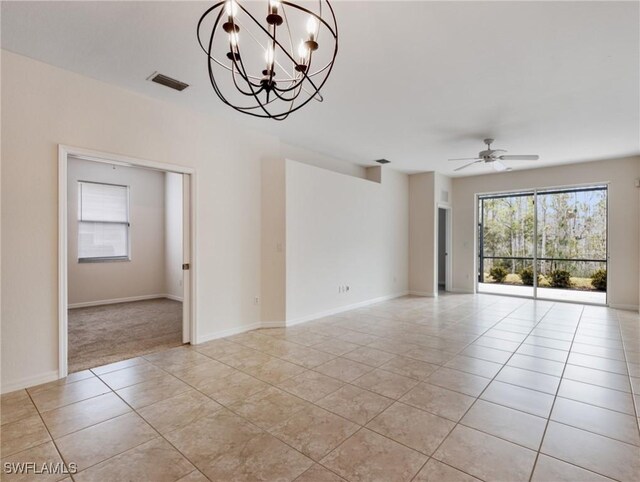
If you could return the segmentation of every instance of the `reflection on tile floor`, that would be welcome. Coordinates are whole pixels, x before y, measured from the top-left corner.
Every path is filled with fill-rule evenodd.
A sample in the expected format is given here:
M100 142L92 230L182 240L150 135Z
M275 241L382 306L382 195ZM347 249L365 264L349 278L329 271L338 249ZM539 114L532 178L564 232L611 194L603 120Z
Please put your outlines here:
M62 380L2 396L2 463L23 462L78 464L73 480L163 480L428 481L466 480L533 481L640 480L640 441L638 411L640 400L640 315L599 307L478 295L448 295L437 298L405 297L287 328L262 329L194 346L178 348L74 374ZM62 480L65 474L30 477L34 480Z

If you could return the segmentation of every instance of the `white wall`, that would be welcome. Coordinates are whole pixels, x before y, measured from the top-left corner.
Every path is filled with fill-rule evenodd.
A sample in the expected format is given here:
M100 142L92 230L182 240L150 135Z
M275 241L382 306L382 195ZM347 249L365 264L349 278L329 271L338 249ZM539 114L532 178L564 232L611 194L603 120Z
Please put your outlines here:
M196 240L198 302L195 309L198 326L196 341L244 330L261 322L261 307L253 303L261 288L261 160L280 157L281 145L276 138L238 127L233 120L235 114L230 111L222 118L204 115L60 69L2 50L2 203L2 328L1 381L3 392L57 378L58 363L57 174L57 147L59 143L140 158L192 167L196 170L197 235Z
M608 300L611 306L632 309L637 309L639 302L639 275L640 217L640 190L634 186L634 180L640 177L640 157L593 162L547 168L525 170L453 179L453 285L456 290L472 292L475 285L475 255L476 231L475 194L482 193L592 183L609 182L609 269Z
M413 174L409 176L409 250L410 254L409 281L409 289L412 294L422 296L436 296L438 291L438 210L440 206L450 207L452 202L451 195L452 188L451 179L447 176L433 172Z
M284 157L277 159L267 159L262 162L261 219L261 264L262 322L283 323L286 319L286 174L286 165Z
M286 313L287 323L292 323L355 304L383 297L389 297L406 292L408 271L408 176L386 169L382 174L382 182L378 183L287 160L286 165ZM349 292L338 293L338 285L349 285Z
M70 306L88 304L105 301L153 295L162 295L165 291L164 281L165 275L165 259L164 224L165 194L164 177L163 172L112 165L70 158L68 164L68 302ZM130 261L87 263L78 263L78 181L89 181L124 185L129 186L130 204Z
M341 160L323 154L312 152L289 144L281 143L279 157L281 159L293 159L298 162L326 169L356 177L366 178L367 174L367 168L362 166Z
M164 293L176 300L183 300L183 273L182 269L183 257L183 174L167 172L164 175L165 200L164 211L164 217L165 266Z
M435 219L435 173L431 172L409 175L409 289L412 294L423 296L434 296L438 290L435 282L436 260Z

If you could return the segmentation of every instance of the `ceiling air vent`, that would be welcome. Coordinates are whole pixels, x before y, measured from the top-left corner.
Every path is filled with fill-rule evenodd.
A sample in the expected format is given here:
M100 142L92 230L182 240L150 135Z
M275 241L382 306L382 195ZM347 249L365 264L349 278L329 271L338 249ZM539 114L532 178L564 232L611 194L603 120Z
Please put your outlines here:
M147 79L154 82L173 89L178 91L182 91L188 87L189 85L183 82L177 80L156 72L155 72Z
M376 162L380 164L386 164L390 163L390 161L386 159L380 159L375 161Z

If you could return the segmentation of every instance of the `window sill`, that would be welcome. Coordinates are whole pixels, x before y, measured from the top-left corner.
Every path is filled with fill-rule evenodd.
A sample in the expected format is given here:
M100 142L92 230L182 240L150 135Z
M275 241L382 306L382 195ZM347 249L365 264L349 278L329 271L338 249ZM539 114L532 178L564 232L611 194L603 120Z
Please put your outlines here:
M127 256L123 257L113 257L91 258L79 258L77 262L81 264L88 263L97 263L120 262L127 262L131 261L130 257Z

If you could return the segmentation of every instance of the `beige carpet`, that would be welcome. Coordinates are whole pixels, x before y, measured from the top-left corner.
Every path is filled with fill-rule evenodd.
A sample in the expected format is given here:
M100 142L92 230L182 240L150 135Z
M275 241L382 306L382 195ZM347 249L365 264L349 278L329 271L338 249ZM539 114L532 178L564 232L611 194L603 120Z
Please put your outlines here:
M122 360L181 345L182 341L182 303L167 298L74 309L69 310L68 323L68 368L70 373Z

